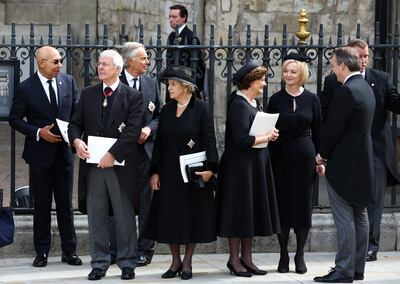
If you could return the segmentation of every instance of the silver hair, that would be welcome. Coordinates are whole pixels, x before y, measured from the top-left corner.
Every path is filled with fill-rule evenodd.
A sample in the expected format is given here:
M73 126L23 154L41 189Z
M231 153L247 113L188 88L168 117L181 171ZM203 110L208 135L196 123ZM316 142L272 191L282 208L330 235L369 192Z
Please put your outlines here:
M111 57L113 62L114 66L119 67L120 70L122 70L123 66L123 61L122 57L118 52L114 50L108 49L109 50L104 50L102 53L101 51L100 58L101 56L106 57Z
M143 44L136 42L128 42L124 43L121 53L122 53L125 68L127 65L129 58L134 58L136 57L137 49L140 48L145 48Z

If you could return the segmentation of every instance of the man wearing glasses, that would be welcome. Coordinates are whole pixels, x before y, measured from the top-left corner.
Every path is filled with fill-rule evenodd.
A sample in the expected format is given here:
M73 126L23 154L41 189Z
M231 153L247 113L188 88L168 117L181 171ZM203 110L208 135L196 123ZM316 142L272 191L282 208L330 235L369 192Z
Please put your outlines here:
M70 121L77 101L77 87L73 77L60 73L62 66L62 60L60 54L55 48L48 46L43 46L36 51L36 56L38 71L19 85L16 90L9 116L9 124L18 131L25 135L25 146L22 156L28 165L30 178L29 185L33 193L34 207L34 246L36 253L36 257L33 262L33 267L43 267L47 265L47 259L51 243L51 211L53 194L56 205L57 220L61 241L62 254L61 261L71 265L81 265L83 261L75 254L76 246L76 238L73 217L72 200L73 166L74 156L68 144L63 140L59 129L56 123L56 118L66 121Z

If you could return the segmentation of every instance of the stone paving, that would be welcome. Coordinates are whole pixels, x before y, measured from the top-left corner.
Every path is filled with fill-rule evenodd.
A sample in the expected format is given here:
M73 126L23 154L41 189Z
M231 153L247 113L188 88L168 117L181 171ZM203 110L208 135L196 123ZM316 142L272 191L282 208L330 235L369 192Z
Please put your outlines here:
M335 253L306 253L305 257L308 268L308 272L302 275L294 273L293 254L291 256L290 272L284 274L278 273L276 269L280 254L274 253L260 253L254 254L254 262L262 269L266 269L269 273L264 276L254 276L250 278L243 278L230 275L226 267L227 254L195 254L193 260L193 279L189 282L200 283L278 283L284 284L289 283L312 283L315 276L325 275L334 263ZM87 275L90 271L89 256L83 256L83 266L74 267L61 263L59 257L49 257L49 265L44 268L35 268L31 266L33 258L6 258L0 259L0 284L45 283L69 284L78 283L88 283ZM161 274L169 268L170 262L170 256L164 255L155 255L152 262L149 266L136 268L136 279L128 281L120 279L120 269L115 265L111 266L105 277L97 283L182 283L181 278L167 279L161 279ZM364 281L355 281L355 283L369 283L396 284L400 283L400 252L383 252L378 254L378 261L367 263Z

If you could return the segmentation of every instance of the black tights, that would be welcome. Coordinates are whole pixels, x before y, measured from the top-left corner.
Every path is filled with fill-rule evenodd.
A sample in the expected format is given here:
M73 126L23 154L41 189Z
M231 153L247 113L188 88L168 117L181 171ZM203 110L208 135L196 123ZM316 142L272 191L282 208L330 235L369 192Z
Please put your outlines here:
M303 227L299 228L295 228L294 231L296 235L296 240L297 244L296 255L301 256L301 258L304 254L304 248L306 243L309 230L309 228ZM280 250L281 256L283 255L287 255L288 253L288 242L289 238L290 228L282 228L282 230L281 234L278 234L278 238L280 246Z

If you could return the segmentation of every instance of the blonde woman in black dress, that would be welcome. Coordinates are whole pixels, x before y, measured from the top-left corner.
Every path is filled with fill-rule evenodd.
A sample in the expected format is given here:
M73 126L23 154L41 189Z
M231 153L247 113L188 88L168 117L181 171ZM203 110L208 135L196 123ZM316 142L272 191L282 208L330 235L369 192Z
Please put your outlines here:
M315 157L318 152L319 134L321 123L321 110L318 96L303 87L308 78L309 74L306 61L310 58L292 52L284 60L282 67L282 78L285 83L285 88L271 96L268 104L267 113L279 113L279 118L276 125L280 131L279 139L269 144L279 208L279 213L282 232L278 236L280 247L280 258L277 272L284 273L289 272L289 255L287 250L290 229L293 228L296 235L297 245L295 259L295 272L301 274L305 273L307 269L304 259L304 249L311 224L312 206L312 195L316 172L315 167Z

